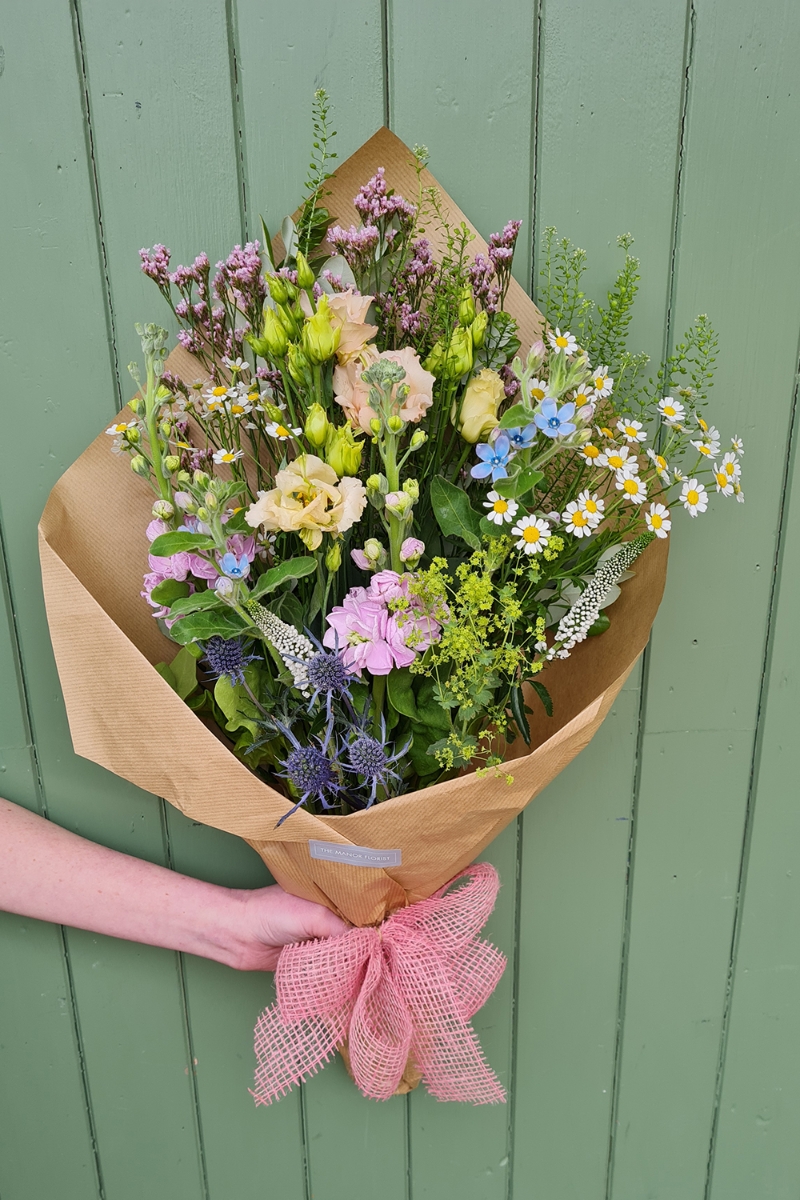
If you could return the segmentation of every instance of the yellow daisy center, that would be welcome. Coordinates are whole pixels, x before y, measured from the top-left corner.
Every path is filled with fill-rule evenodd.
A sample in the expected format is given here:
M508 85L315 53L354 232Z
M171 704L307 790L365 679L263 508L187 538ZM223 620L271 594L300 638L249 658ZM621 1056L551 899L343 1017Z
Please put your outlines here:
M687 493L686 499L688 504L693 506L697 504L699 500L699 494L696 490L690 489Z
M734 476L735 472L735 465L731 462L724 464L724 469L727 475Z
M669 405L665 405L662 409L663 414L667 416L676 416L676 410L673 406Z
M635 426L629 425L625 427L625 433L630 436L636 436L638 432Z
M584 505L585 510L591 513L594 513L598 512L598 506L596 502L592 499L587 499Z
M585 404L590 400L586 393L577 392L575 396L575 403L580 406Z
M233 452L227 452L222 455L222 462L230 462L234 461L235 456Z
M493 510L495 513L502 514L508 510L508 502L504 499L499 499L493 503Z
M601 376L597 376L594 381L595 387L598 390L602 390L605 386L605 377Z
M567 338L562 335L555 339L557 346L562 349L567 347L569 343Z
M239 415L244 412L244 408L242 405L234 404L231 407L231 413L235 415Z
M284 426L279 424L276 427L276 435L280 437L290 437L289 430Z
M663 519L660 514L655 513L651 514L650 521L651 527L654 529L660 529L663 524Z
M639 484L637 480L633 479L626 479L623 485L623 489L627 494L634 495L638 493L639 489Z
M537 400L541 400L544 398L545 394L544 390L537 387L533 387L530 391L531 397Z
M658 469L662 471L666 469L667 466L666 461L662 456L656 454L656 462Z
M708 426L704 419L698 417L698 423L701 429L706 433L708 429Z
M247 397L248 401L252 403L258 400L259 396L257 392L250 392Z
M218 386L212 389L212 396L220 397L226 395L227 389L221 386Z
M113 426L115 433L123 433L127 429L127 425L125 423L121 423Z
M522 536L524 541L529 544L535 544L541 539L541 531L535 526L527 526L523 531Z
M588 517L582 512L579 510L572 514L572 524L577 527L585 527L588 523Z
M615 455L608 455L608 465L614 469L621 469L625 463L625 459L617 454Z
M601 427L600 431L604 436L609 438L613 438L613 432L607 427Z
M591 444L587 444L584 448L584 454L586 458L593 459L598 457L600 452L597 447Z
M717 481L720 487L724 488L728 486L728 478L726 474L722 472L718 472L716 476Z

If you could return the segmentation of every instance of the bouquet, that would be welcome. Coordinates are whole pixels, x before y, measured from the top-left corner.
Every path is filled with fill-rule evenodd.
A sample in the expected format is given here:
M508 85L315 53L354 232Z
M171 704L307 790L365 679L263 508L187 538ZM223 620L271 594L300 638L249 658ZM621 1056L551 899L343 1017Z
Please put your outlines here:
M639 276L629 234L618 240L625 259L604 308L591 304L581 287L586 256L550 229L545 233L538 312L511 275L520 221L511 220L485 244L429 174L424 146L409 150L384 129L333 175L328 99L320 91L314 105L314 152L302 204L276 236L238 246L213 269L206 254L175 268L164 245L141 251L142 268L158 287L179 325L178 347L167 360L167 332L154 323L140 328L144 371L132 364L137 397L55 488L42 522L42 558L49 617L76 749L163 796L197 818L247 837L289 890L329 904L362 927L436 891L469 862L593 735L645 643L663 588L666 543L676 509L702 515L712 493L742 501L740 439L726 443L704 414L717 348L711 324L701 315L653 378L645 380L647 359L626 347ZM116 734L123 714L148 744L147 756ZM115 538L122 522L133 551L123 564ZM330 1048L342 1043L347 1021L329 1027ZM79 655L72 636L77 618L84 624Z

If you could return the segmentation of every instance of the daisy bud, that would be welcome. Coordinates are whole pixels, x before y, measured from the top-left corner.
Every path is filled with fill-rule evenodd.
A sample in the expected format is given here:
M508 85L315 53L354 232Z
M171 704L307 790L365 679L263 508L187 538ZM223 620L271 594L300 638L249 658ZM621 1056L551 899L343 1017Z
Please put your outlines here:
M327 552L325 558L325 566L329 572L334 573L338 571L341 565L342 555L341 543L338 539L332 543Z
M136 455L131 458L131 467L135 474L149 479L150 471L149 465L146 460L142 455Z
M167 455L163 461L164 466L167 472L171 474L178 470L180 466L180 458L175 455Z
M296 262L298 281L298 286L303 290L307 291L313 288L315 280L313 270L311 269L305 256L302 252L298 251L296 257Z
M174 515L174 507L169 501L163 500L157 500L154 504L152 510L152 515L155 519L168 520Z

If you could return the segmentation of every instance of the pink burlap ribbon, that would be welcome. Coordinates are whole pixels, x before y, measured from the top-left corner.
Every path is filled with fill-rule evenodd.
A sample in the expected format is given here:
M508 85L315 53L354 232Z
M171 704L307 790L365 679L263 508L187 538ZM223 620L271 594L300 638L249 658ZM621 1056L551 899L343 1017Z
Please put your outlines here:
M470 1019L491 995L505 969L506 957L477 936L493 909L500 881L493 866L484 863L467 868L432 896L394 913L378 928L354 928L339 937L288 946L282 951L276 972L277 1003L262 1013L255 1028L256 1088L252 1093L257 1104L268 1104L317 1071L346 1039L354 1081L366 1097L386 1100L396 1092L410 1055L430 1093L440 1100L494 1103L505 1101L505 1091L486 1062ZM462 879L470 881L450 892L452 885Z

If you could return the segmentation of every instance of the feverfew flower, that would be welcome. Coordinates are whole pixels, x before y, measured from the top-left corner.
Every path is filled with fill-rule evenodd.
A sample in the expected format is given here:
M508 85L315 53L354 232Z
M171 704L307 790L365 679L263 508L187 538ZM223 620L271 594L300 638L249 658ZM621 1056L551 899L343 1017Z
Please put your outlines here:
M592 381L595 393L598 398L604 398L610 395L613 389L614 380L608 374L608 368L605 366L600 366L594 373Z
M576 500L567 505L566 510L560 515L566 531L579 538L591 536L594 527L590 521L589 516Z
M720 448L720 444L719 440L694 440L690 442L698 451L702 455L708 458L715 458L719 452Z
M587 489L578 494L577 503L588 519L593 528L597 526L600 522L604 511L605 503L603 499L596 494L592 494Z
M533 515L527 515L518 521L511 531L511 535L517 538L516 547L530 555L539 553L546 548L550 538L550 528L546 521Z
M724 456L718 468L714 468L721 471L728 476L731 480L740 478L741 474L741 466L737 459L736 454L732 452L727 452Z
M221 448L213 453L213 462L218 465L225 464L231 464L242 458L245 453L241 450L232 450Z
M130 422L121 422L114 424L106 430L106 434L113 437L117 437L125 434L129 430L137 427L137 421L132 421Z
M734 484L736 480L734 476L728 475L720 465L715 464L713 469L717 492L725 496L731 496L734 492Z
M642 423L638 421L624 418L617 421L617 428L629 444L635 444L645 441L647 436L646 432L642 427Z
M605 446L603 453L597 458L597 465L606 467L613 472L624 472L632 475L637 473L639 469L638 459L631 456L629 448L625 446L619 448L612 446Z
M529 388L531 399L538 403L545 399L547 392L547 381L535 378L530 381Z
M295 438L300 436L302 432L301 428L289 427L279 422L273 421L264 428L268 435L280 441L286 441L293 437Z
M708 497L705 487L695 477L685 481L682 488L680 499L684 506L693 518L700 513L706 511L708 504Z
M743 455L744 451L743 440L737 436L732 438L731 445L732 450L738 455Z
M547 333L548 339L553 350L563 352L567 357L571 357L577 352L577 343L576 339L570 332L566 331L563 334L558 326L553 334L552 330Z
M486 517L489 521L499 526L513 521L519 508L518 503L514 500L501 497L495 490L487 492L487 498L483 506L490 510Z
M651 459L660 478L666 482L669 478L669 470L668 465L664 457L651 449L647 449L647 456Z
M681 402L670 397L665 397L659 401L658 408L664 420L664 424L671 425L677 424L684 418L685 412L684 406Z
M627 473L623 470L618 472L615 478L615 485L617 489L623 492L625 498L637 505L643 502L647 497L647 493L645 485L639 477Z
M588 465L598 465L601 453L598 447L591 443L586 443L580 448L579 455Z
M645 513L645 519L648 529L655 534L657 538L666 538L668 533L671 528L671 522L669 510L662 504L653 502L650 506L649 510Z

